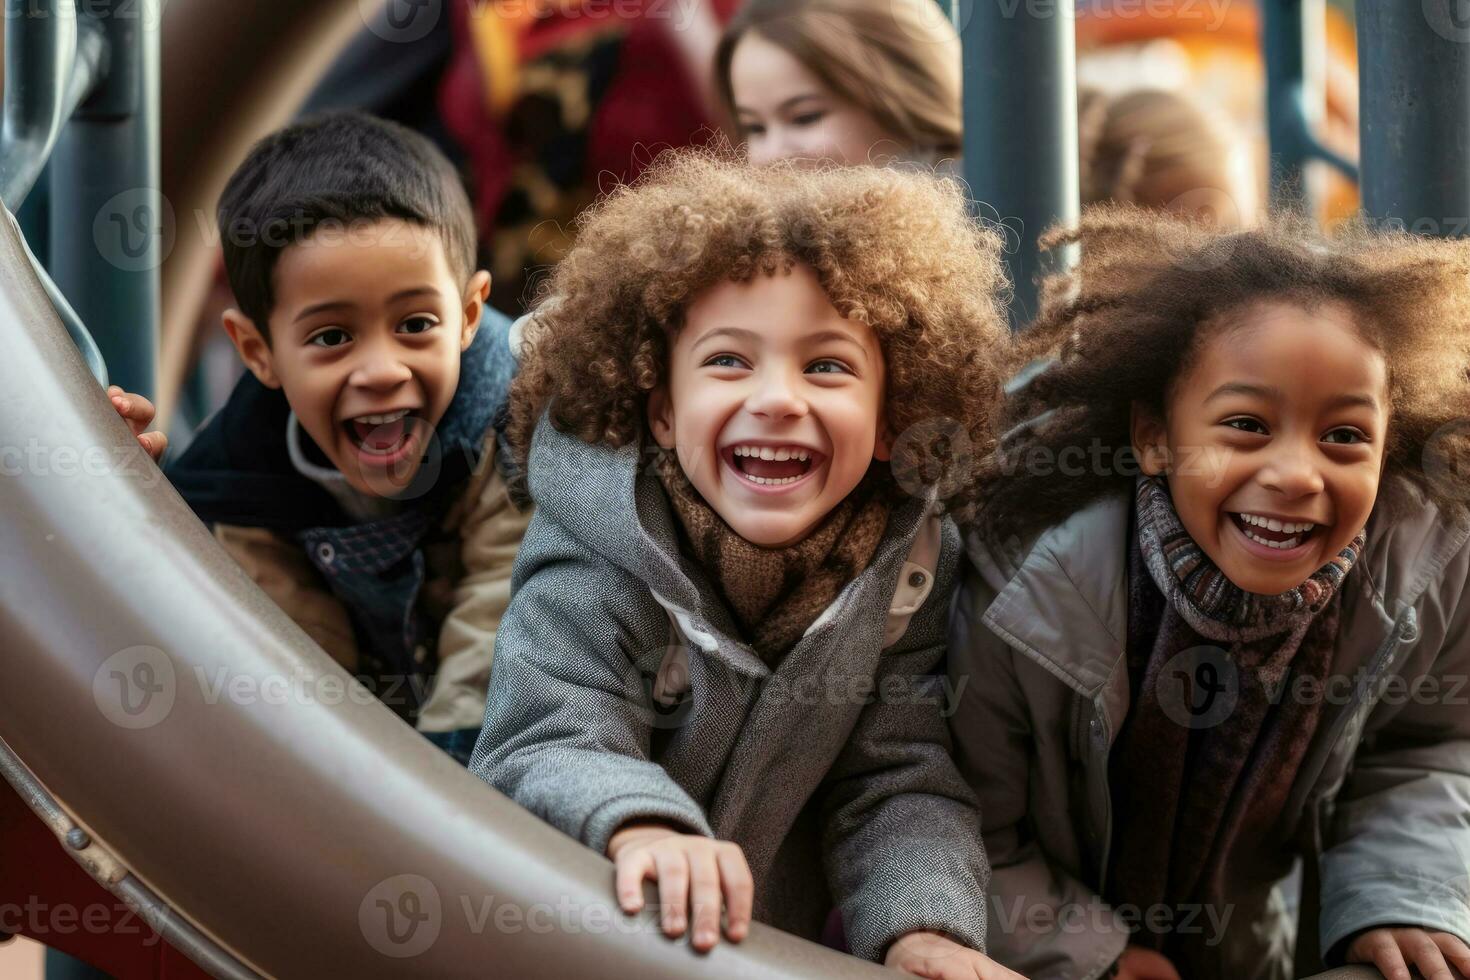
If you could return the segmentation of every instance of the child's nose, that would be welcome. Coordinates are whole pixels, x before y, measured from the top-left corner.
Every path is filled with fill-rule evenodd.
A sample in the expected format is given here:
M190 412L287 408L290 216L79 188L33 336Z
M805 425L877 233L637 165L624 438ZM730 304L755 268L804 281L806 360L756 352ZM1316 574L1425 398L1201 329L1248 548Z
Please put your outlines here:
M1267 461L1259 475L1260 482L1265 487L1281 494L1289 499L1295 499L1322 492L1325 485L1320 468L1315 464L1310 449L1288 444L1278 448Z
M745 408L753 414L770 418L788 418L804 416L807 411L807 404L798 392L797 386L785 371L772 371L761 374L755 389L747 399Z
M364 350L349 379L350 383L356 386L373 389L394 387L407 381L412 377L412 371L402 360L394 356L387 350L380 347Z

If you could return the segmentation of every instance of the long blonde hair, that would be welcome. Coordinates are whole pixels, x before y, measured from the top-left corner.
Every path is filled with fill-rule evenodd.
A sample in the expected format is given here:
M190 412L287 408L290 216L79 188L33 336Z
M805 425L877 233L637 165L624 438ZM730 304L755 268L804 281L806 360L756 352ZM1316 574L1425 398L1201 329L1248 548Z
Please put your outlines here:
M956 157L962 149L961 78L961 49L959 36L934 0L747 0L726 27L715 53L716 87L725 110L733 121L736 116L730 73L734 50L747 33L754 33L788 53L825 83L833 93L861 108L918 157Z

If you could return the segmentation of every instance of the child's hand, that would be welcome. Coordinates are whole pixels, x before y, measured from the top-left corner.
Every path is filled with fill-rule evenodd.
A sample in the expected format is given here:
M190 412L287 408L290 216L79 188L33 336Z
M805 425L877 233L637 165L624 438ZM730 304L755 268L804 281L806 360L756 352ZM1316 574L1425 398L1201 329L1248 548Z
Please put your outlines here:
M736 844L678 832L664 824L635 823L622 826L609 840L608 855L616 864L616 891L621 909L631 915L643 907L642 882L648 878L658 882L664 934L674 938L683 935L686 929L686 910L693 908L692 946L703 953L713 948L719 940L722 900L729 916L724 934L734 943L746 938L752 914L753 880L743 852Z
M986 956L938 932L919 930L903 935L891 945L885 958L885 966L932 980L1025 980L1022 976L1002 966Z
M1117 971L1113 976L1118 980L1181 980L1179 973L1170 960L1159 952L1143 947L1129 945L1118 960Z
M146 432L155 415L155 409L151 401L140 395L130 394L114 384L108 388L107 392L116 411L128 424L139 443L156 463L160 460L167 446L167 438L162 431Z
M1371 929L1357 936L1348 947L1346 958L1347 963L1370 963L1376 966L1388 980L1410 980L1409 964L1416 966L1427 980L1455 980L1450 965L1470 977L1470 947L1456 936L1443 932L1432 932L1419 928L1384 927Z

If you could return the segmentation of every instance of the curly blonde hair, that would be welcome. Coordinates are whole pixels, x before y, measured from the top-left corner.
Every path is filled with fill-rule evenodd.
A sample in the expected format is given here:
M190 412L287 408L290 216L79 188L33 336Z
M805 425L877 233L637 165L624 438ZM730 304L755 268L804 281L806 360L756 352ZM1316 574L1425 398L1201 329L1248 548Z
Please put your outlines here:
M999 425L1009 430L971 488L980 507L979 528L993 542L1026 535L1052 525L1111 490L1133 482L1129 467L1108 467L1070 477L1028 471L1023 461L1099 446L1117 452L1131 446L1130 407L1138 400L1162 418L1173 382L1184 375L1213 331L1229 326L1230 317L1262 301L1284 301L1310 308L1337 302L1350 310L1361 338L1384 355L1389 375L1389 427L1383 474L1404 477L1449 513L1463 514L1467 489L1453 473L1470 455L1470 243L1373 228L1361 220L1325 235L1301 218L1279 216L1252 230L1225 233L1159 212L1117 205L1089 209L1076 228L1054 231L1043 241L1048 249L1080 245L1080 262L1043 283L1041 315L1015 346L1016 368L1029 364L1031 377L1009 397Z
M803 263L812 268L829 299L842 315L873 327L887 365L885 418L901 444L910 431L934 436L909 440L909 459L928 473L960 435L978 452L989 451L1010 336L1003 305L1006 283L996 234L970 218L961 186L931 174L867 167L805 169L785 164L753 169L721 147L663 153L634 184L616 188L580 217L577 245L552 273L525 331L520 368L512 389L508 436L522 462L528 457L533 431L547 408L552 425L587 442L622 447L644 437L647 394L666 380L670 338L682 327L685 309L699 293L724 280L744 281Z

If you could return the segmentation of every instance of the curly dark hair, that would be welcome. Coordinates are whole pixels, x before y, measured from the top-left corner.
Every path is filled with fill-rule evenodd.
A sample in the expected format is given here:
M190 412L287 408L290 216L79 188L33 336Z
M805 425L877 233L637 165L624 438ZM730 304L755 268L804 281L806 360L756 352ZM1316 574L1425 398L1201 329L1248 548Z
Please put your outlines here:
M644 435L647 395L665 380L670 339L683 325L684 310L700 292L725 279L741 281L803 263L811 267L838 312L875 329L887 366L886 419L899 440L929 427L940 442L968 441L979 454L990 450L1010 340L1003 304L1006 288L997 235L969 217L964 192L956 182L926 173L859 166L806 169L786 164L754 169L720 147L664 153L632 185L618 187L581 216L577 245L555 269L525 330L520 369L512 389L508 438L524 463L535 427L548 406L552 425L585 441L623 447ZM945 452L929 438L912 439L926 463Z
M1111 490L1132 484L1133 475L1114 466L1060 479L1022 461L1100 445L1114 452L1130 446L1130 406L1137 400L1163 418L1173 382L1187 372L1205 340L1234 314L1262 301L1288 301L1309 308L1336 302L1351 310L1360 337L1383 354L1389 370L1389 422L1384 471L1418 485L1431 500L1450 512L1463 512L1464 488L1425 467L1427 448L1457 462L1470 458L1470 314L1470 244L1375 228L1360 219L1325 235L1300 218L1280 215L1253 229L1226 234L1161 212L1115 205L1089 209L1075 228L1051 232L1043 242L1049 250L1078 245L1081 258L1071 270L1044 281L1040 315L1013 348L1018 370L1029 364L1030 380L1013 385L999 425L1008 431L971 486L979 530L992 541L1024 537L1059 521Z

